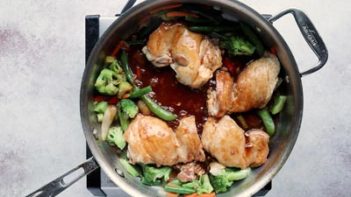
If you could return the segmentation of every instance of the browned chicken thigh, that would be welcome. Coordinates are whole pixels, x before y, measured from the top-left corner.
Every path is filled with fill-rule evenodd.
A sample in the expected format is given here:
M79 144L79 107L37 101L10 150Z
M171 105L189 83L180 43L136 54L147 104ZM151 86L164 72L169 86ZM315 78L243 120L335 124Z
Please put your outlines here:
M244 169L251 166L254 167L262 165L266 160L268 155L269 149L268 144L269 140L269 136L262 130L258 130L250 131L245 134L244 130L239 127L234 120L227 115L223 116L218 122L213 118L209 118L205 124L204 127L201 139L205 150L218 160L218 162L228 167L235 167Z
M128 142L128 157L132 163L154 164L158 165L171 166L180 163L185 163L193 161L204 161L205 156L200 139L197 133L194 115L180 120L180 124L175 133L164 121L154 117L138 114L128 127L124 135L125 140Z
M229 73L225 71L219 71L216 75L216 90L209 90L207 104L210 116L221 117L226 113L237 112L245 112L257 108L263 108L269 101L272 95L278 80L278 75L280 71L280 64L276 56L267 53L265 56L248 64L246 68L240 73L235 83Z
M143 52L146 56L148 60L152 62L157 67L161 67L170 65L177 75L176 76L178 81L183 84L195 88L199 88L205 84L212 77L214 72L222 65L222 60L220 48L206 37L200 34L189 31L184 25L178 23L173 25L171 24L164 23L150 35L150 36L146 46L143 48Z

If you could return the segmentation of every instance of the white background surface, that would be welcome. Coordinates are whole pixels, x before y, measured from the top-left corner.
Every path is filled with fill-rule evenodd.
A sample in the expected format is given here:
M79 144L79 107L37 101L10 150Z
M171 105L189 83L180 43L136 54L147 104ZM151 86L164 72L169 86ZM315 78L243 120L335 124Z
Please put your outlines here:
M119 11L125 1L99 0L52 0L48 1L36 0L0 0L0 124L1 128L0 145L0 196L23 196L65 172L85 160L85 141L80 123L79 106L79 96L80 82L84 67L84 34L84 17L88 14L101 14L109 17ZM297 1L285 0L243 0L259 12L275 14L287 8L295 7L304 10L312 20L323 38L329 50L330 57L327 65L322 70L303 79L304 95L304 116L298 141L288 161L273 181L273 188L267 196L351 196L351 128L350 123L351 113L350 96L351 86L351 67L350 63L351 49L350 33L351 1L343 0L301 0ZM282 33L291 47L302 70L311 66L316 61L304 43L292 19L288 17L275 24ZM85 185L85 178L63 192L61 196L76 197L91 196Z

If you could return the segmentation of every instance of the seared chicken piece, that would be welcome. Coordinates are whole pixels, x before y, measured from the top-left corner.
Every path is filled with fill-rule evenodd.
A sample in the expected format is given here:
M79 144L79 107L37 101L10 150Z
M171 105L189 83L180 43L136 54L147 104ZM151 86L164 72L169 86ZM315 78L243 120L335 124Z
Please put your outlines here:
M124 137L128 144L128 157L132 163L140 163L149 164L153 163L159 165L164 165L169 166L173 165L177 163L178 155L177 151L179 144L173 131L166 123L159 119L150 116L146 116L138 114L136 118L130 124L125 132Z
M220 71L216 73L216 90L209 90L207 104L210 116L221 117L226 113L237 112L245 112L257 108L263 108L270 100L278 80L278 75L280 71L280 64L277 57L271 54L266 54L266 56L252 62L240 73L235 84L229 73L225 71Z
M195 120L195 116L188 116L190 117L183 118L180 122L178 127L176 130L176 136L180 145L178 149L179 156L178 161L179 162L185 163L193 161L203 161L205 160L205 156L199 135L198 136Z
M124 137L128 144L128 156L131 163L137 163L152 164L170 166L180 163L184 163L194 161L204 161L205 157L201 142L196 130L195 117L193 116L182 119L176 133L163 121L154 117L138 114L136 118L130 124L125 132Z
M250 166L254 167L262 165L266 160L269 150L268 144L269 140L269 137L264 131L258 130L246 133L248 140L247 144L244 130L239 127L233 119L226 115L221 119L217 123L214 118L209 118L205 124L202 135L202 142L205 150L218 160L218 162L228 167L235 167L239 168L244 169Z
M173 41L176 34L181 34L184 29L183 25L179 24L172 25L167 23L163 23L149 36L149 40L147 44L142 50L145 55L146 55L147 59L153 63L156 67L162 67L170 65L173 61L173 60L171 56L171 50Z
M179 82L193 88L199 88L205 84L212 77L215 70L219 68L222 64L221 52L218 46L213 43L212 41L200 34L191 32L183 25L178 23L173 25L164 23L150 35L147 45L143 49L143 51L149 61L150 61L157 67L161 67L170 65L177 74L176 76Z

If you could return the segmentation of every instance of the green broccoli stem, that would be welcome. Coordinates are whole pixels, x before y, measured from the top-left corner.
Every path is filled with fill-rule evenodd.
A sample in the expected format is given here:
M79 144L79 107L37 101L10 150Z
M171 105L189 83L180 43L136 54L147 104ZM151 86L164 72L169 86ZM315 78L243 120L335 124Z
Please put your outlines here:
M273 136L275 132L275 125L273 120L267 109L268 108L264 108L260 110L259 109L258 114L262 120L265 127L267 133L271 136Z
M287 98L287 96L279 95L277 95L274 99L274 101L272 106L270 110L270 112L274 115L275 115L281 112L283 109L285 105Z
M196 192L196 190L191 188L186 187L182 187L179 181L173 181L169 183L164 186L165 191L179 194L191 194Z
M177 117L176 115L170 112L159 105L155 102L149 97L145 95L141 96L142 101L145 103L150 110L152 112L157 116L162 119L167 121L171 121L176 119Z
M131 165L126 159L122 158L119 159L120 163L124 169L126 169L129 174L134 177L136 177L140 175L140 174L136 168L134 167L136 166Z
M141 89L137 87L135 87L133 91L130 95L129 97L132 98L138 98L142 96L151 92L152 92L152 90L151 86L146 86L148 87L141 88Z
M128 118L129 120L128 114L127 114L124 112L122 110L120 105L118 105L118 112L117 112L118 114L120 125L123 131L124 131L128 128L129 122Z
M251 171L251 169L249 168L245 169L244 169L237 171L228 173L228 179L231 181L235 181L244 179L248 176Z

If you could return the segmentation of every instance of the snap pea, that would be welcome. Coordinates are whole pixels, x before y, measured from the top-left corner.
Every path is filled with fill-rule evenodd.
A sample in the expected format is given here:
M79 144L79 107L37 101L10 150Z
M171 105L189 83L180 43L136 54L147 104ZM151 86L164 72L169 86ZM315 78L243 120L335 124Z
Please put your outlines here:
M266 109L268 108L264 108L260 110L259 109L258 114L262 120L265 127L267 133L271 136L273 136L275 131L275 125L273 120L268 110Z
M152 112L157 116L162 119L167 121L171 121L176 119L177 117L176 115L163 108L155 102L149 97L145 95L144 95L142 96L141 97L142 101L145 103L150 110Z
M287 99L287 96L279 95L277 95L274 99L273 104L270 110L270 112L274 115L275 115L281 112L283 109Z
M142 89L135 87L134 89L132 93L131 93L129 97L132 98L137 98L149 93L153 91L152 90L151 86L146 86L148 87L140 88Z
M124 51L126 50L122 50L120 60L121 58L121 64L123 65L121 65L125 73L127 79L133 86L134 84L134 76L132 71L130 67L129 68L128 60L128 56L126 52Z

